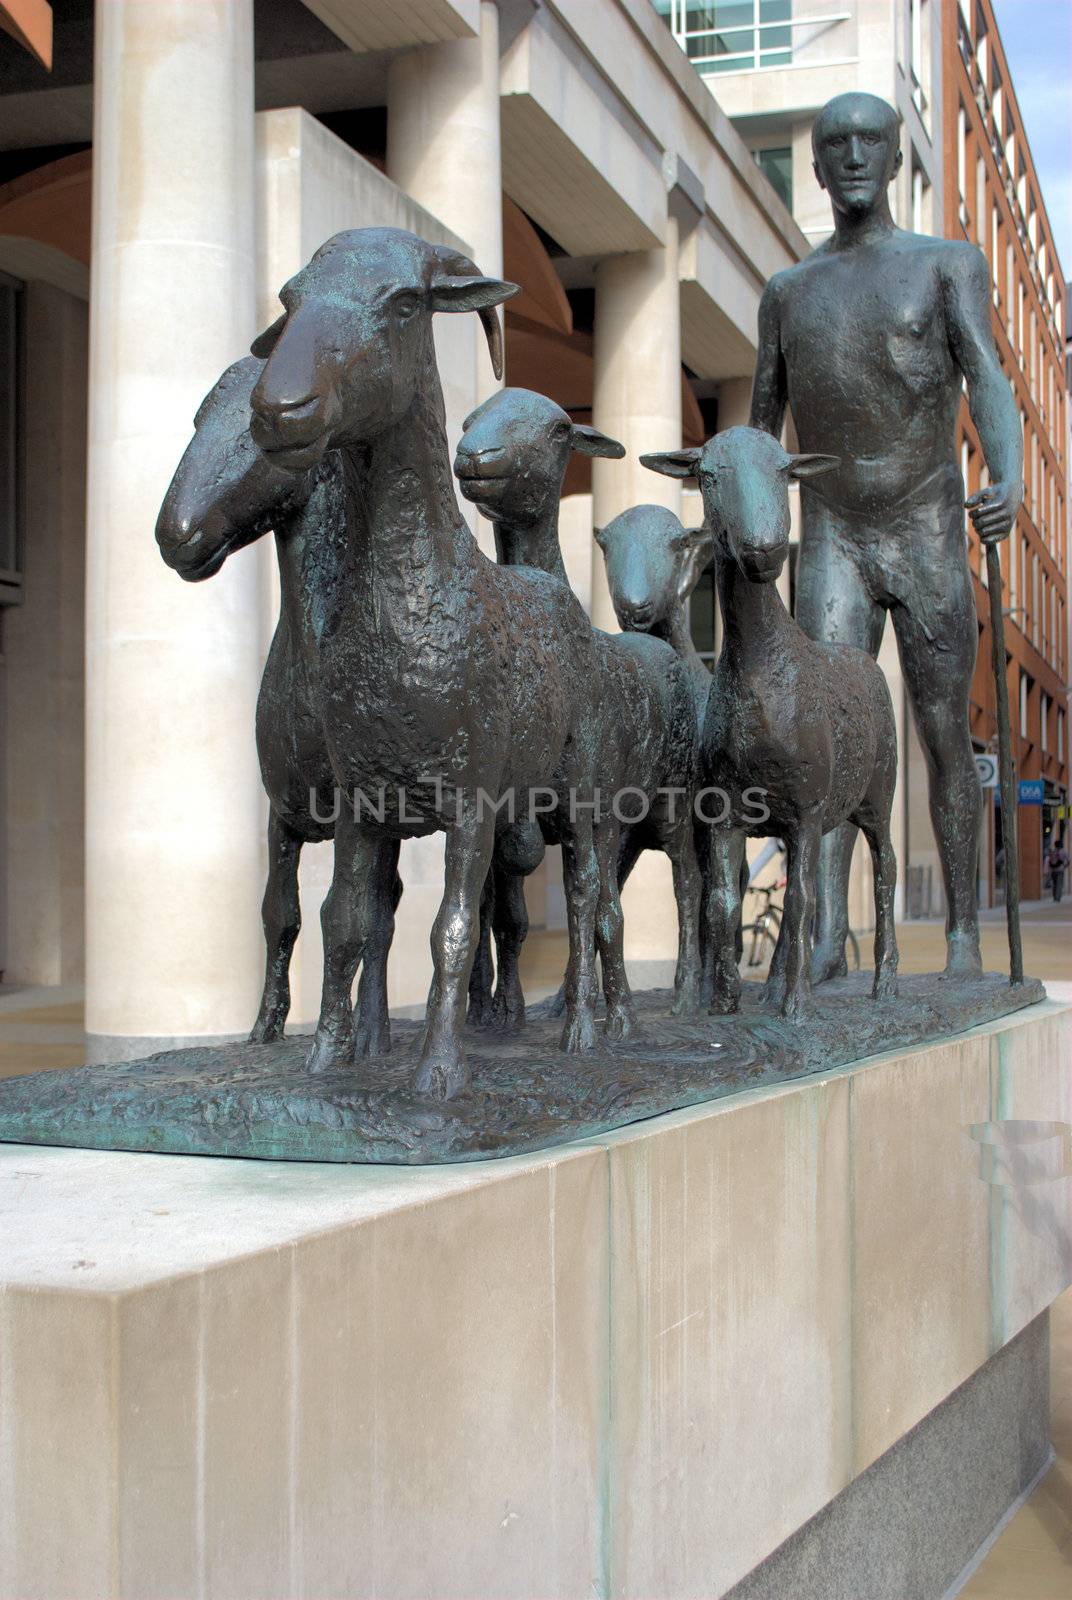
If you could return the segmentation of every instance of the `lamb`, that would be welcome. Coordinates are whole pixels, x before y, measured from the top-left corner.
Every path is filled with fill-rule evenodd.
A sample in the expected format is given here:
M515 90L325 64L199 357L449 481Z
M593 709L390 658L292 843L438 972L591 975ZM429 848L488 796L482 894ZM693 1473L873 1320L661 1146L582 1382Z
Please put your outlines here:
M252 395L254 442L278 466L302 474L336 452L346 482L347 578L331 621L318 642L315 694L335 778L343 791L381 799L380 813L344 809L336 825L334 879L323 909L325 964L322 1006L308 1066L315 1072L347 1068L354 1057L349 991L373 921L369 884L383 884L399 838L446 830L445 890L432 932L433 978L414 1086L419 1094L443 1099L463 1091L469 1079L463 1048L466 991L477 943L480 900L502 816L498 802L551 792L563 846L570 943L563 1049L579 1052L595 1045L594 953L599 876L591 814L599 707L591 628L567 586L542 571L497 566L482 554L457 509L447 452L442 395L432 337L433 312L480 312L497 368L501 367L501 334L495 309L517 286L481 275L467 258L398 229L368 228L336 234L280 292L285 312L253 345L266 364ZM405 803L388 811L382 797L398 793Z
M698 1010L700 969L698 930L700 879L695 854L690 804L696 763L697 729L690 670L668 643L642 633L609 634L593 630L605 709L600 728L599 783L605 810L597 829L602 875L600 911L606 948L603 971L610 1034L627 1037L634 1020L624 963L619 888L644 848L665 850L672 862L679 923L679 947L673 1011L686 1016ZM523 389L504 389L466 419L454 466L463 494L494 522L501 562L537 567L567 582L558 536L558 501L571 450L614 458L625 454L622 446L591 427L575 423L549 398ZM523 891L519 876L496 876L495 895L500 978L511 1004L518 1005L517 954L525 932Z
M704 447L642 456L650 469L677 478L698 477L706 519L715 539L724 636L705 715L701 757L705 778L726 792L725 812L712 825L708 922L710 929L714 1012L736 1011L741 993L734 941L740 914L739 879L746 835L778 833L786 842L788 861L784 919L767 995L792 1020L810 1012L810 947L819 847L823 834L848 819L865 833L874 861L876 926L874 996L896 993L897 954L893 916L896 864L889 828L896 772L896 732L889 692L880 669L866 653L850 647L812 642L790 616L775 586L789 548L788 481L816 476L839 465L834 456L790 455L766 432L739 426L714 436Z
M250 439L250 395L265 363L249 355L228 368L202 401L194 420L194 436L172 478L157 521L156 537L164 561L188 582L204 581L217 573L229 556L274 529L280 579L280 613L261 681L256 716L256 739L263 784L269 801L268 873L262 907L267 969L259 1010L249 1038L258 1044L281 1038L290 1006L289 968L301 921L297 874L303 844L333 838L334 778L313 692L317 643L324 621L333 610L346 550L341 471L332 457L299 476L272 465ZM358 993L356 1028L362 1051L389 1049L386 969L401 881L394 869L384 897L384 913L366 950Z

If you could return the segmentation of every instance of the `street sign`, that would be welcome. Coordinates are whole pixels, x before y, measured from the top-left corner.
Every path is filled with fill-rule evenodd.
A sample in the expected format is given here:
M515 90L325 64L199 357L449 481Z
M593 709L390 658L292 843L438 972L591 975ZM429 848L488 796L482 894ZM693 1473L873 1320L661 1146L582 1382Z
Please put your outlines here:
M1044 779L1020 779L1019 784L1019 792L1018 797L1020 805L1042 805L1044 797Z
M999 780L998 759L996 755L976 753L974 759L981 787L985 789L997 788Z

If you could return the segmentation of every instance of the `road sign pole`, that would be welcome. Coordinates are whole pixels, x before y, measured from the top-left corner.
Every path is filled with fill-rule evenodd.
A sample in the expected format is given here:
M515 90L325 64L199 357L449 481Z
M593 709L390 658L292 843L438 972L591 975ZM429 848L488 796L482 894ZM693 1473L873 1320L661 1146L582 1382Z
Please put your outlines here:
M1020 904L1017 813L1017 799L1012 757L1010 716L1002 602L1002 578L999 551L996 542L985 545L990 609L993 671L995 676L1002 831L1005 862L1005 904L1010 960L1010 987L1023 984L1023 964L1019 912Z

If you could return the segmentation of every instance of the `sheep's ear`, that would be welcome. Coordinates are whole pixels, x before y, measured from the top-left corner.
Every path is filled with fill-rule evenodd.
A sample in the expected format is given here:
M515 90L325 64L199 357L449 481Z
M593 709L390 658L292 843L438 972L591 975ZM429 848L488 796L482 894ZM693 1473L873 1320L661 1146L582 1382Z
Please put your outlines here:
M253 356L266 360L271 354L281 334L286 321L286 312L284 312L266 329L255 338L250 347L250 352Z
M571 448L587 456L620 459L626 455L625 446L591 426L574 423L571 432Z
M433 311L448 312L478 312L486 336L492 368L496 379L502 379L504 368L504 357L502 327L495 307L520 292L521 286L513 282L480 276L444 274L433 281L431 288L431 302Z
M443 275L434 280L431 287L432 310L442 312L460 312L481 311L495 307L520 292L520 285L509 281L481 276L465 276Z
M703 571L713 558L715 549L714 538L709 528L705 525L688 531L688 545L683 560L677 586L677 595L680 602L685 603L692 593Z
M498 396L494 396L483 402L467 415L462 423L462 433L467 432L470 428L492 404Z
M641 465L655 472L675 478L682 479L694 476L703 448L696 447L670 451L645 454L640 457Z
M606 530L602 527L593 527L593 537L600 549L605 551L606 547L605 538L605 534Z
M832 455L817 453L804 453L789 456L785 469L791 479L800 480L819 476L841 466L841 458Z

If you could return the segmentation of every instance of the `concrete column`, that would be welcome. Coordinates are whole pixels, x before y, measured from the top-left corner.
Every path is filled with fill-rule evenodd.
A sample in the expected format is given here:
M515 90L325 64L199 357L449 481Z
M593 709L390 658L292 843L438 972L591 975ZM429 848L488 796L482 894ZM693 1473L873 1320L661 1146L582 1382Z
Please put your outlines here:
M652 473L640 465L640 453L680 447L682 424L677 219L669 216L665 248L605 259L595 270L595 295L593 424L624 444L628 455L622 461L593 460L593 523L602 527L622 511L637 503L659 503L681 512L680 481ZM660 854L646 852L635 867L623 896L630 979L637 988L670 982L677 950L677 923L669 860ZM617 631L601 552L593 542L591 616L595 626Z
M87 565L86 741L87 1019L91 1056L118 1059L179 1039L244 1033L254 1016L263 961L258 909L262 883L263 824L253 727L261 648L257 555L244 551L204 586L186 586L161 562L152 533L160 500L189 437L196 405L222 368L242 354L256 329L254 310L253 20L251 0L109 0L96 8Z
M497 6L490 0L481 0L479 37L430 46L395 57L388 69L387 176L471 246L474 261L489 277L502 273L502 202L499 87L499 22Z
M624 444L628 455L623 461L593 460L593 518L598 527L636 503L663 503L678 512L680 505L679 481L650 472L639 464L640 453L680 447L682 426L678 254L678 223L673 216L668 218L665 248L608 258L596 267L593 396L593 424ZM615 630L617 625L611 605L601 553L593 543L592 618L596 626Z

